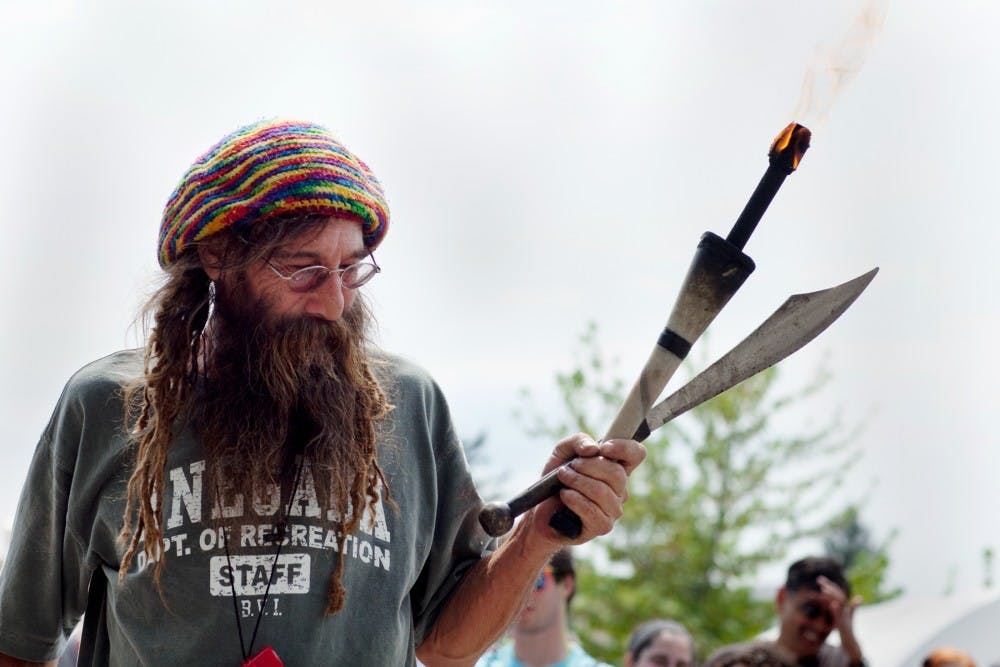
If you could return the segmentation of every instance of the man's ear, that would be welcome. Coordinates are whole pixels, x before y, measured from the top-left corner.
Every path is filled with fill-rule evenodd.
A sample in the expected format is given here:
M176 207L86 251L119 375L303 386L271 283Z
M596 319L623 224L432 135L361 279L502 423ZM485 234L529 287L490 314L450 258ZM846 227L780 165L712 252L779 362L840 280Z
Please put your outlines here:
M787 587L783 586L778 589L775 599L775 605L776 609L780 612L786 601L788 596Z
M203 269L208 276L210 280L215 281L220 277L221 271L223 252L223 245L219 240L215 240L198 244L197 248L199 256Z
M563 583L564 585L567 598L575 592L575 576L571 574L567 574L563 579Z

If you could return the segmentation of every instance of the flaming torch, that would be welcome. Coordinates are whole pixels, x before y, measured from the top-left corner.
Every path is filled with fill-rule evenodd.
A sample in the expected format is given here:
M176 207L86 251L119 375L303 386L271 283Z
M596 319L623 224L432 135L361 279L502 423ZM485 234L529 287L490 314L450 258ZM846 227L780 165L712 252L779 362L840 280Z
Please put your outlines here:
M708 231L703 234L668 320L638 378L603 439L630 437L642 441L650 434L644 418L695 342L755 268L753 260L742 250L786 177L796 169L809 145L810 130L794 122L783 129L771 144L767 169L726 239ZM557 477L557 467L508 503L492 503L483 508L478 519L488 534L498 537L511 529L515 517L558 492L562 486ZM571 539L578 536L582 528L580 518L564 507L552 517L551 525Z
M769 155L769 165L760 181L726 239L730 243L742 250L771 202L787 176L795 170L809 146L811 135L810 130L799 124L794 122L787 125L771 144Z

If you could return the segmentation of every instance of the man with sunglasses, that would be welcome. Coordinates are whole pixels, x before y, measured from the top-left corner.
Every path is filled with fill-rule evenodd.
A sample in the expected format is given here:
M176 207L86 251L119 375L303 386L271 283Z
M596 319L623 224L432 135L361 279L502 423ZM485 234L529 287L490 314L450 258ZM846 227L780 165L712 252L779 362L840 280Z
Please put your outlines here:
M571 550L565 547L555 553L546 567L539 573L533 592L515 623L509 630L510 640L499 645L480 659L475 667L611 667L588 655L572 638L569 626L570 605L575 593L575 572Z
M359 289L381 270L372 255L384 238L390 218L382 188L368 167L321 126L297 121L264 121L238 129L210 149L189 168L164 209L158 249L165 282L146 307L152 325L145 350L120 351L85 367L70 379L36 450L15 521L12 544L0 578L0 665L52 664L85 610L80 662L89 665L414 665L417 655L428 667L470 664L501 634L533 592L537 573L568 540L547 525L552 514L565 505L583 520L578 544L610 530L622 511L627 477L645 456L643 447L630 439L597 443L582 433L557 443L545 471L574 460L560 475L565 490L526 514L496 549L476 521L481 506L440 390L422 369L367 343L369 311Z
M850 585L839 562L829 557L808 557L793 563L788 570L785 584L778 590L775 600L779 621L779 636L774 642L764 641L721 648L711 657L707 664L723 664L722 657L758 647L766 648L785 660L790 667L862 667L866 665L860 645L854 633L853 620L854 613L861 600L860 596L851 597ZM825 641L833 629L839 630L840 646L836 648Z

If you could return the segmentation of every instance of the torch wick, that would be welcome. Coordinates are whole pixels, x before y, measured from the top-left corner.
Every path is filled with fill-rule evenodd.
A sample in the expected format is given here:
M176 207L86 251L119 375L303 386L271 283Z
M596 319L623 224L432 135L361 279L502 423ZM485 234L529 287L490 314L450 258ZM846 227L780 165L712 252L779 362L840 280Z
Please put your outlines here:
M802 155L808 147L811 134L807 128L796 123L792 123L783 130L771 145L768 167L727 237L726 240L742 250L785 179L796 167Z

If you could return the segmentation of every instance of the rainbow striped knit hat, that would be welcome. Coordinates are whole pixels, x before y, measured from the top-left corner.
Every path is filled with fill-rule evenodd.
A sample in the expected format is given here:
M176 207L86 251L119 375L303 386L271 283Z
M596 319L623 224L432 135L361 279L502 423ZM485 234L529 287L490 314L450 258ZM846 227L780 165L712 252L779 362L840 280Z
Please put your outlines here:
M266 120L243 127L222 139L190 167L169 199L164 210L159 239L159 261L162 268L172 263L189 244L209 237L225 229L239 229L271 216L290 213L352 216L361 223L365 246L371 251L382 241L389 223L389 211L381 185L367 165L340 143L324 128L308 122L276 120Z

